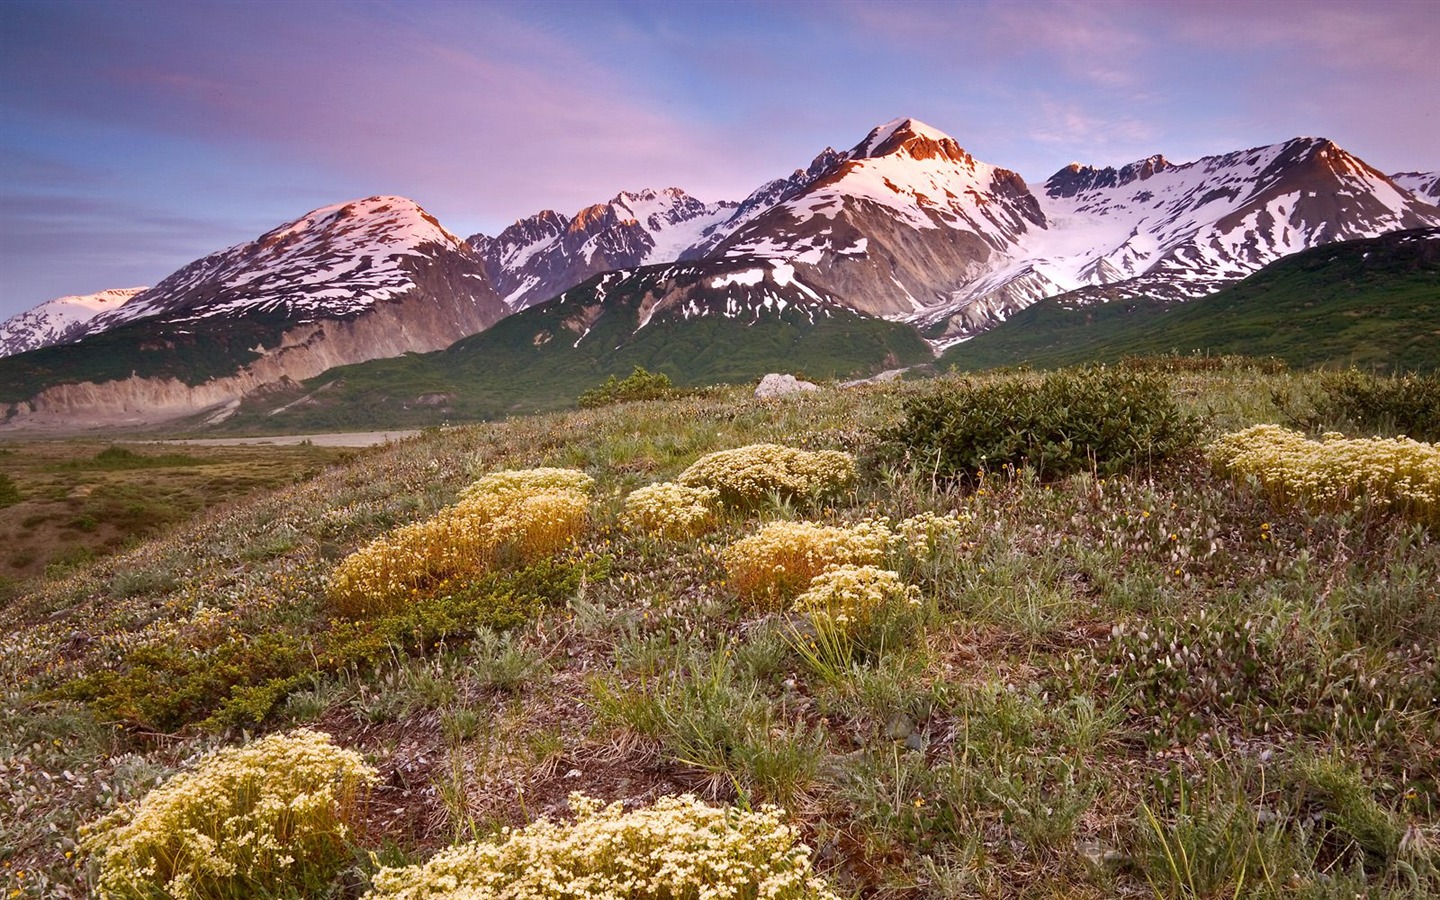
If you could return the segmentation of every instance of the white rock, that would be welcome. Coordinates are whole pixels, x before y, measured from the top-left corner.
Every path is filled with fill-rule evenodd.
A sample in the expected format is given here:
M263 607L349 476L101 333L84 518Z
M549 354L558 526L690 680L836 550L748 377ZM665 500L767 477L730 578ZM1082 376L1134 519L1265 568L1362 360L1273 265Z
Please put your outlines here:
M813 383L797 379L793 375L772 373L764 376L755 391L755 397L760 398L771 398L800 392L815 391L819 390L819 386Z

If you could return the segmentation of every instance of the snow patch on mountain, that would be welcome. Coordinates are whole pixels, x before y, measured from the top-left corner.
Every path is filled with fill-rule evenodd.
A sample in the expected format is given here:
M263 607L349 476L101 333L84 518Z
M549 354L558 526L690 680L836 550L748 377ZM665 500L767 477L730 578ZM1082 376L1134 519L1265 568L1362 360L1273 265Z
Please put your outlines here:
M1440 172L1401 172L1390 176L1391 180L1397 185L1420 199L1433 204L1440 204Z
M97 316L117 309L148 289L144 287L105 290L94 294L70 296L52 299L0 323L0 357L13 355L42 347L65 343L75 340L84 326Z

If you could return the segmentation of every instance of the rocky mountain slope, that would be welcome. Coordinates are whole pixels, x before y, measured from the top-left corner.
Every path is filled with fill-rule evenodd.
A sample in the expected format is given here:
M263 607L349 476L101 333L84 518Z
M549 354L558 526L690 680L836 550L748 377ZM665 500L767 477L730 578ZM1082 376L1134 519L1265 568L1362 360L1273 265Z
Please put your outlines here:
M790 177L767 182L741 201L705 203L676 188L621 193L609 201L581 209L572 218L548 209L516 222L494 238L481 234L471 236L467 242L482 255L493 283L512 310L520 310L552 298L595 275L610 271L705 257L730 234L750 220L803 189L825 172L841 155L827 147L806 169L796 170Z
M1098 299L1146 297L1172 301L1204 296L1284 256L1330 242L1370 237L1397 230L1440 224L1440 211L1326 139L1298 138L1283 143L1206 158L1177 166L1159 155L1116 169L1071 165L1048 179L1038 197L1047 227L1028 231L1010 252L1010 259L923 316L930 336L944 340L971 335L1039 299L1089 286L1106 288L1091 294Z
M1365 369L1425 371L1440 370L1440 264L1440 227L1393 232L1373 238L1327 244L1283 257L1237 283L1202 298L1169 305L1142 300L1117 300L1107 303L1076 302L1072 293L1045 299L1021 311L1002 324L946 351L939 365L973 371L1000 366L1056 367L1096 361L1114 362L1128 355L1181 354L1275 357L1296 368L1320 365L1355 365Z
M0 324L0 357L9 356L46 346L63 343L78 339L86 324L99 315L115 310L147 289L142 287L101 291L93 294L63 297L47 301Z
M794 266L784 261L740 257L666 264L603 273L545 303L528 308L440 352L338 367L307 382L257 394L246 402L228 428L342 429L370 425L412 426L487 418L572 405L578 395L611 375L626 376L639 364L684 386L752 380L777 369L823 378L875 372L931 360L929 347L912 326L859 313L801 280Z
M489 282L482 257L412 201L397 197L373 197L319 209L245 243L197 260L116 309L94 317L79 329L80 342L50 347L0 361L0 401L9 404L4 418L11 423L153 421L212 407L231 407L246 393L277 381L305 379L336 365L437 349L491 325L509 312Z
M1440 204L1440 172L1404 172L1391 175L1391 180L1399 186L1415 195L1416 197L1432 204Z

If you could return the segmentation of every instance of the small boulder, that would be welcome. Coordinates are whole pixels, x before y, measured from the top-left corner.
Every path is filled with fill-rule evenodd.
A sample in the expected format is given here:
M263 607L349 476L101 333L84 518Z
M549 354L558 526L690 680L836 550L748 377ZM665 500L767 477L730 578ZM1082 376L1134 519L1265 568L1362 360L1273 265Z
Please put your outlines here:
M813 383L797 379L793 375L772 373L764 376L755 390L755 396L762 399L783 396L795 393L819 390L819 386Z

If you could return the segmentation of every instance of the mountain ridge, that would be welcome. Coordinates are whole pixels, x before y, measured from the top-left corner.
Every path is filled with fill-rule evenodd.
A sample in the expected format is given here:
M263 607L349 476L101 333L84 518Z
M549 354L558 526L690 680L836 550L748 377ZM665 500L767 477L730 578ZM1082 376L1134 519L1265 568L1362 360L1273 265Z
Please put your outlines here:
M440 349L608 272L630 273L615 282L652 307L693 311L691 318L726 317L725 309L753 308L762 283L772 303L802 308L818 301L918 328L938 350L980 334L1042 298L1065 294L1076 304L1137 297L1176 304L1211 293L1287 255L1324 243L1440 223L1440 209L1415 192L1435 189L1425 173L1399 173L1394 180L1324 138L1300 138L1177 164L1157 154L1117 167L1067 165L1033 190L1018 173L977 159L946 133L911 117L876 126L847 151L822 150L807 167L761 185L742 201L703 202L676 188L624 191L569 215L544 209L495 235L458 238L410 199L382 195L320 208L249 241L194 261L148 290L74 328L67 338L101 350L103 366L74 352L31 351L0 365L0 387L12 421L83 414L87 404L107 415L144 415L146 392L165 396L166 415L188 402L227 405L268 382L313 378L318 367ZM183 371L207 340L221 362ZM700 283L709 283L706 303L687 306ZM687 282L663 265L689 265ZM229 326L252 341L213 334ZM142 383L112 390L104 385L129 378ZM124 400L103 401L107 389Z

